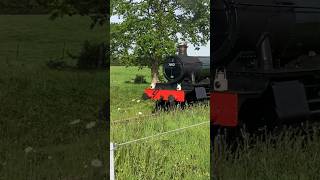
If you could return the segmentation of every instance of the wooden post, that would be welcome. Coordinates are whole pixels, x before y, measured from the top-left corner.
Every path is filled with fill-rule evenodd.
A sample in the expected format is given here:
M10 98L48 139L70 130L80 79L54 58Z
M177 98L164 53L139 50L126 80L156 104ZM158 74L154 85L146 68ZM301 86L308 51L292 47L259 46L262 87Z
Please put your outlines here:
M18 60L20 48L20 43L17 44L16 55L16 60Z
M66 42L64 40L64 43L62 53L62 59L64 59L65 54Z
M98 61L97 68L102 68L103 66L104 56L105 58L104 49L104 45L102 42L99 47L99 57Z
M111 141L110 146L110 180L115 180L115 176L114 171L115 167L114 169L114 153L115 147L113 143Z

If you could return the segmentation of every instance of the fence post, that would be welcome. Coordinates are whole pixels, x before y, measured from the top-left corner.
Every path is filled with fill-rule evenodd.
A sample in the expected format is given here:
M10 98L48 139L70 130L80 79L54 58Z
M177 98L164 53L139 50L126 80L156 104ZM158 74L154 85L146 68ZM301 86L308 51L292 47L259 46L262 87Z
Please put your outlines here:
M110 180L115 180L114 167L114 152L115 148L114 143L111 142L110 145Z
M20 47L20 43L17 44L16 55L16 60L18 60L19 56Z
M62 53L62 59L64 59L65 54L66 42L64 41Z

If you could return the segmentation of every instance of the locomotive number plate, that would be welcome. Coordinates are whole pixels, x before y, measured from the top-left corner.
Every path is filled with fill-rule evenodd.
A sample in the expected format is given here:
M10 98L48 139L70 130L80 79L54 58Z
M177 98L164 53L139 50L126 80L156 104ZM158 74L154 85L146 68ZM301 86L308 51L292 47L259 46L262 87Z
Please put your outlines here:
M168 63L168 66L171 67L175 67L175 63Z

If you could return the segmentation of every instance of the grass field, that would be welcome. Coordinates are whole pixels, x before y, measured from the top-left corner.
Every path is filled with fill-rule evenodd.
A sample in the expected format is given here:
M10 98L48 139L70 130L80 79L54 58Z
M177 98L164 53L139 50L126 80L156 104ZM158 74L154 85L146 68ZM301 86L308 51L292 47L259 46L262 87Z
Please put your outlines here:
M87 40L97 42L102 42L106 41L106 27L97 26L97 27L91 30L90 27L91 20L87 17L69 17L59 18L53 21L49 21L49 16L41 15L0 15L0 24L2 24L0 31L0 57L1 61L8 61L8 63L18 59L19 63L30 64L30 63L38 65L43 64L50 59L62 57L63 55L63 49L65 49L65 60L71 61L71 59L67 57L67 52L75 54L80 52L83 41Z
M107 159L105 122L99 119L99 112L106 98L108 77L106 71L94 71L62 70L58 71L49 69L44 65L49 59L61 57L63 48L75 54L79 51L84 40L105 41L105 27L100 27L93 30L89 30L90 20L85 17L68 17L54 21L49 21L47 16L42 15L18 16L2 16L0 19L1 26L0 31L0 67L1 71L0 82L0 98L1 102L0 113L0 179L7 180L31 179L29 180L44 179L101 179L106 176L105 160ZM64 60L71 64L75 62L66 56Z
M118 147L115 153L116 178L120 180L135 179L139 180L144 179L209 179L210 154L209 137L209 123L201 126L191 128L183 131L162 136L147 140ZM207 121L209 116L209 110L208 106L200 105L185 111L162 112L159 116L142 118L137 121L129 121L128 123L116 124L111 124L111 141L115 143L121 143L132 140L179 128ZM127 68L123 67L111 67L110 78L111 90L110 88L111 102L111 123L118 120L139 116L139 111L141 116L151 114L154 106L154 102L141 100L142 90L150 85L148 84L139 84L125 83L136 77L137 74L144 75L149 79L149 71L146 69L140 70L134 67Z
M228 150L224 150L222 154L219 157L215 152L214 173L214 177L217 179L228 179L226 180L239 179L243 180L252 179L259 179L271 180L275 179L280 180L311 180L320 179L320 158L319 154L320 144L319 124L311 124L313 129L302 133L301 129L291 128L284 129L278 135L267 133L266 136L266 141L256 137L250 139L251 143L247 143L250 141L245 141L245 146L243 146L233 153ZM253 140L256 143L252 143Z
M250 139L250 141L258 140L258 143L245 143L245 146L239 147L235 153L231 153L228 149L224 149L220 155L216 153L214 159L212 173L214 179L229 180L258 180L262 179L269 180L273 179L286 180L307 180L320 179L320 158L319 154L320 144L319 134L320 130L318 124L310 124L314 127L310 134L299 134L296 129L283 130L279 135L268 134L266 140L262 141L255 137ZM198 127L175 134L168 135L163 137L119 147L116 151L116 175L118 179L209 179L210 170L209 139L209 127L206 125ZM209 110L208 106L199 106L182 111L178 111L167 113L163 113L155 118L142 118L141 120L123 124L114 124L111 128L111 140L117 143L121 143L162 132L209 120ZM150 84L138 85L124 82L133 79L137 74L149 77L149 70L138 70L137 68L111 67L111 122L117 120L138 116L139 111L143 115L151 113L154 104L149 101L140 101L141 91ZM297 135L292 135L294 131Z

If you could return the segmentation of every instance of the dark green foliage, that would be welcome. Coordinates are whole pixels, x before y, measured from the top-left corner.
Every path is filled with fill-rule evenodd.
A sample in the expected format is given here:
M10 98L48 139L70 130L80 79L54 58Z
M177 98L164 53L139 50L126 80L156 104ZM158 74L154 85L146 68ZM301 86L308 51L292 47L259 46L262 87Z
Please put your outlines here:
M174 0L162 0L158 1L148 0L142 0L138 2L134 2L127 0L111 0L111 5L112 15L123 17L121 22L111 24L111 36L110 45L112 54L112 58L118 59L128 65L133 65L143 67L147 66L151 68L152 81L159 81L159 67L166 56L174 54L176 50L176 44L182 41L186 41L196 46L204 45L208 41L210 36L209 23L210 10L209 5L210 0L186 1L182 0L178 1Z
M91 26L92 28L97 24L101 25L106 24L109 20L109 13L107 13L108 7L108 2L104 0L58 0L60 1L54 0L0 0L0 14L51 14L51 19L55 19L67 15L71 16L76 15L86 16L90 17L92 21Z
M40 5L38 2L38 0L1 0L0 3L0 14L45 14L49 13L49 9Z
M110 21L109 20L109 13L107 13L108 8L109 9L108 5L109 3L105 0L59 0L61 1L53 0L36 0L44 7L49 8L51 14L51 18L54 19L58 17L62 17L66 15L72 16L73 15L77 15L86 16L90 17L92 21L91 28L98 24L101 25L105 24Z
M87 41L85 41L83 45L82 49L79 55L76 56L69 53L69 56L72 58L77 60L77 65L76 63L77 68L82 69L90 69L107 68L106 45L105 47L104 43L95 43Z
M68 67L67 63L64 61L62 60L64 59L53 59L49 60L46 64L50 69L63 69Z
M147 83L147 82L144 75L136 75L135 79L134 80L135 85L136 84L140 84Z

